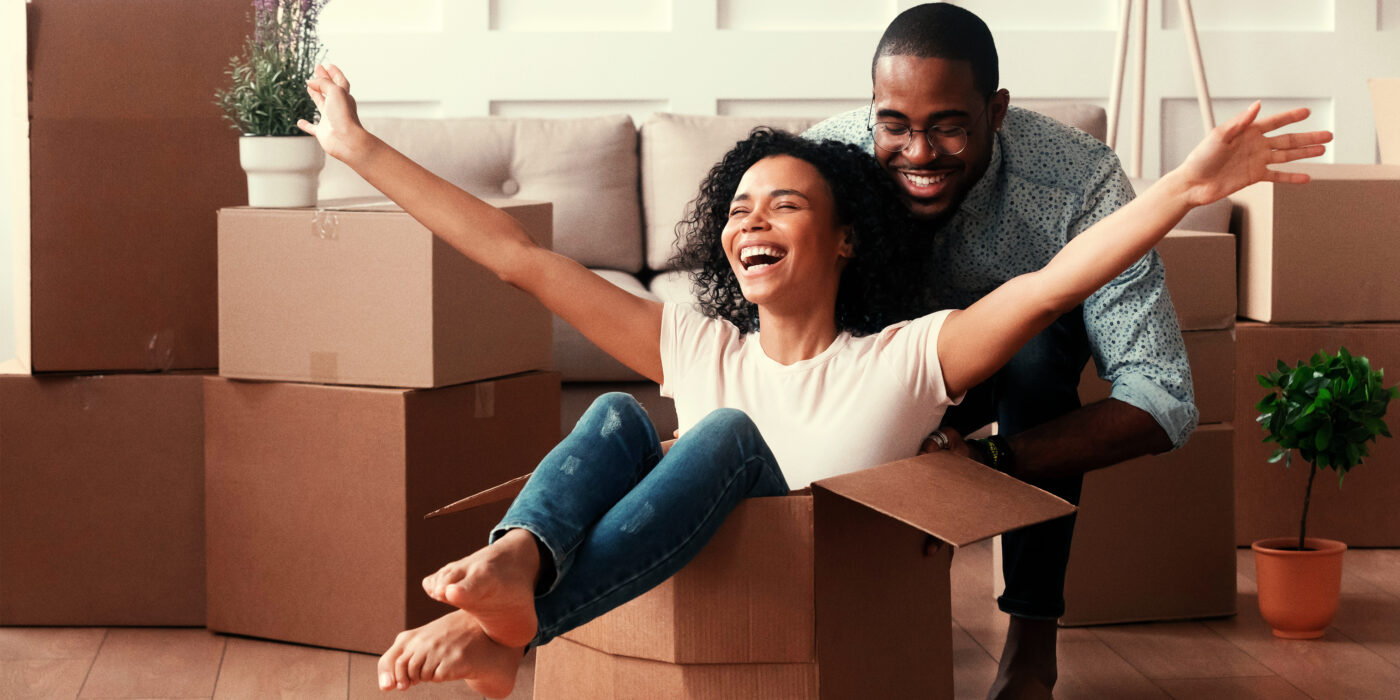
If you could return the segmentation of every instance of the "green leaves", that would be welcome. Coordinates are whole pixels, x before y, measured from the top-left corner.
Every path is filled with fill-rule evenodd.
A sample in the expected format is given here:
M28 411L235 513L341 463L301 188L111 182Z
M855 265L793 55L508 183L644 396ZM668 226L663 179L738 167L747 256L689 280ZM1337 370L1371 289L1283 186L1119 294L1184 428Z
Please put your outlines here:
M246 41L243 54L232 58L225 74L230 78L230 88L215 92L215 101L236 130L245 135L270 136L302 134L297 125L299 118L315 122L316 108L306 90L306 82L312 75L324 52L317 37L316 28L319 12L327 0L259 0L254 2L253 22L255 31Z
M1390 399L1400 397L1400 387L1383 387L1383 371L1373 371L1367 358L1352 355L1346 348L1340 348L1336 356L1320 351L1294 368L1279 360L1276 370L1257 377L1260 385L1271 391L1254 406L1260 413L1258 421L1266 434L1264 440L1279 445L1268 462L1277 463L1295 450L1312 465L1336 469L1340 481L1350 469L1360 464L1369 453L1367 443L1391 435L1384 418Z

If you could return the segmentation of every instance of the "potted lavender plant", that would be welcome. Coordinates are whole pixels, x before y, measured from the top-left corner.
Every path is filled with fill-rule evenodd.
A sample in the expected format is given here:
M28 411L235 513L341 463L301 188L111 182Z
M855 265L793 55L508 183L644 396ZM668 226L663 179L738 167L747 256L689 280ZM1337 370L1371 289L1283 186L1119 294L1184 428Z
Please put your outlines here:
M299 118L315 122L316 108L304 87L324 53L316 33L319 14L328 0L253 0L251 15L253 29L240 56L232 57L228 71L231 87L216 92L216 102L240 135L240 162L248 176L249 204L256 207L299 207L315 205L318 176L324 164L324 152L313 138L306 135L297 128Z

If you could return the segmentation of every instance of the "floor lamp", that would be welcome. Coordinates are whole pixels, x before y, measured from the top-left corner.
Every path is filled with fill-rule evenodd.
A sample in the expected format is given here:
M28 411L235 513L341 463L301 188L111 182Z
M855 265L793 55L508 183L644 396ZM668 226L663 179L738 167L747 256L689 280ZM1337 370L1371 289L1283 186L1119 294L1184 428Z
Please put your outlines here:
M1132 139L1128 174L1134 178L1141 178L1143 147L1148 1L1144 0L1121 0L1121 22L1118 29L1113 74L1110 92L1107 129L1107 146L1115 148L1122 93L1122 85L1127 55L1129 25L1135 6L1138 10L1134 34L1137 46L1136 71L1134 90L1135 109L1132 130ZM1190 0L1178 0L1178 8L1193 70L1198 104L1205 133L1214 128L1215 124Z

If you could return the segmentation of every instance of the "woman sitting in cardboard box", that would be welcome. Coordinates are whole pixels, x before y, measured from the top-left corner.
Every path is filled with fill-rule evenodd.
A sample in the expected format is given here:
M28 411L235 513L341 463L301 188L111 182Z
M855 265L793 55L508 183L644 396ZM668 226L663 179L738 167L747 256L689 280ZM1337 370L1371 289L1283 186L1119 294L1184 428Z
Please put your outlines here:
M461 680L490 698L509 694L525 647L542 644L648 590L679 570L701 549L741 498L785 494L814 480L911 456L965 390L987 379L1032 337L1150 250L1187 211L1258 181L1304 183L1307 175L1271 171L1266 166L1321 155L1330 132L1265 135L1308 116L1303 108L1258 119L1258 102L1211 132L1183 163L1126 206L1075 238L1044 269L1013 279L964 310L943 310L903 322L899 275L915 245L899 236L901 207L890 182L870 157L851 146L759 129L737 145L707 176L686 229L684 260L693 266L700 309L648 300L622 290L567 258L536 246L511 217L423 169L360 126L347 79L335 66L325 66L307 83L322 120L300 127L438 236L512 285L527 291L618 360L656 382L675 398L682 435L665 454L650 421L631 397L614 393L600 398L537 469L484 548L423 580L427 594L460 609L423 627L402 633L378 664L382 689L403 689L421 681Z

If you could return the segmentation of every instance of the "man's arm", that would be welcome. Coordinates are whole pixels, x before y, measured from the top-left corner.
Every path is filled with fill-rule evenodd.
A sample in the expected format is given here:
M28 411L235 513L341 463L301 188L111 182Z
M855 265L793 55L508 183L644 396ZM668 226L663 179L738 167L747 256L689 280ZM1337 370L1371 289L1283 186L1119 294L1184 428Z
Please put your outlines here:
M1117 464L1140 456L1165 452L1174 446L1166 432L1151 414L1123 401L1110 398L1093 403L1015 435L1002 436L1014 457L1008 473L1024 481L1029 481L1077 475ZM952 428L941 428L948 442L946 450L990 465L991 458L982 447L964 441L959 430ZM930 439L924 443L922 453L940 448Z
M1164 452L1172 448L1173 442L1152 414L1123 401L1109 398L1085 406L1070 413L1014 435L1005 437L1014 457L1011 475L1026 481L1076 475L1120 463L1139 456Z

